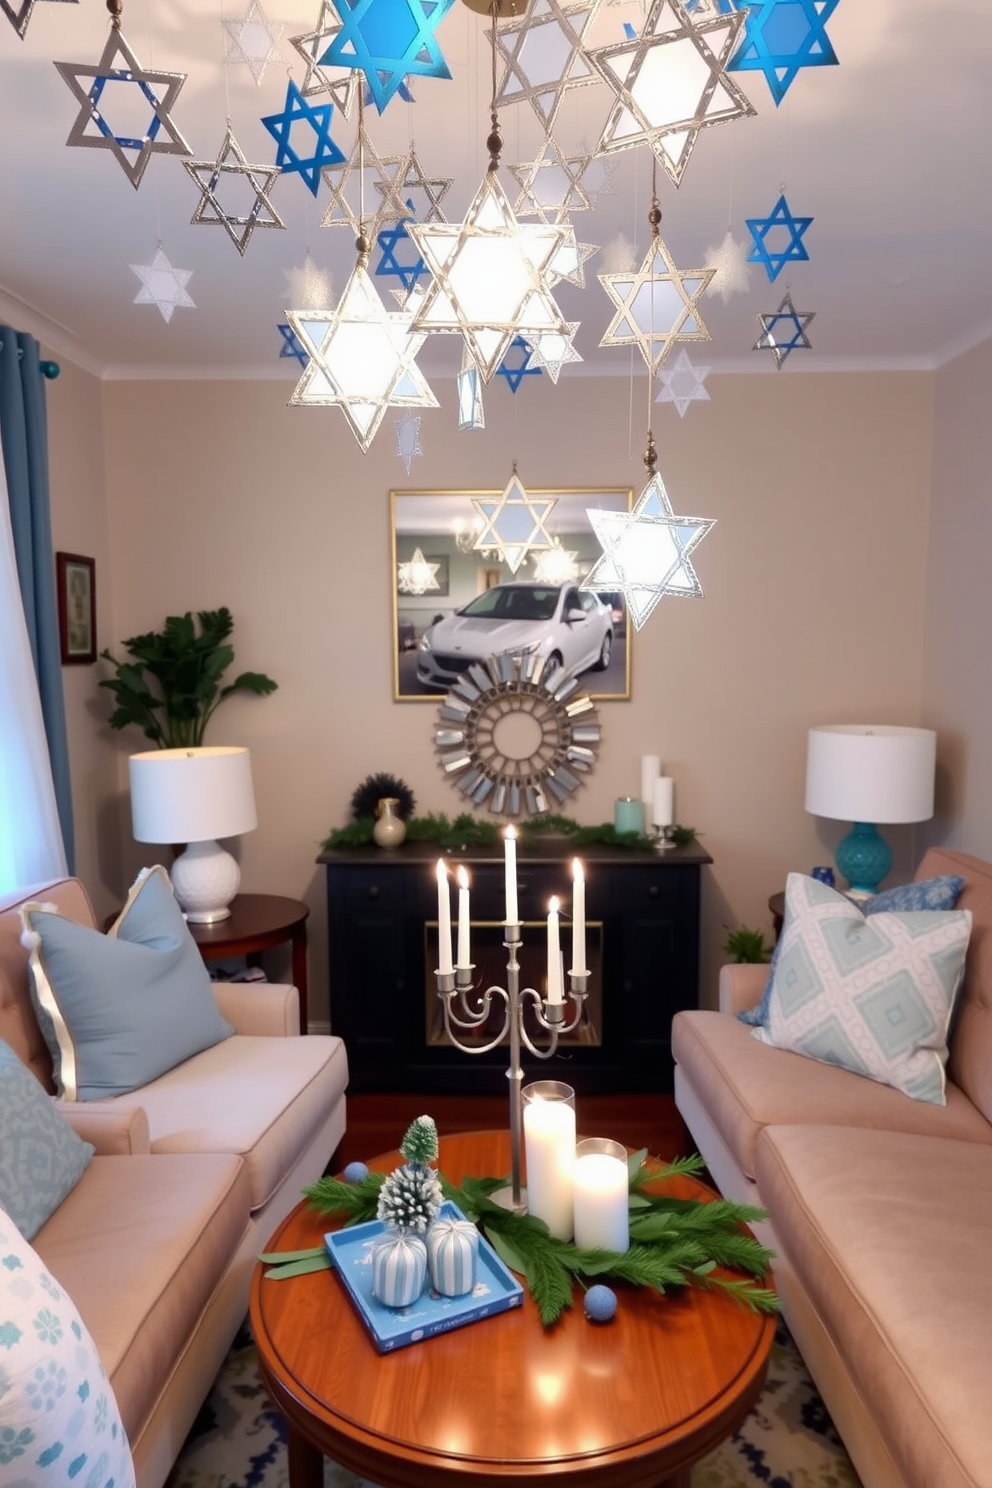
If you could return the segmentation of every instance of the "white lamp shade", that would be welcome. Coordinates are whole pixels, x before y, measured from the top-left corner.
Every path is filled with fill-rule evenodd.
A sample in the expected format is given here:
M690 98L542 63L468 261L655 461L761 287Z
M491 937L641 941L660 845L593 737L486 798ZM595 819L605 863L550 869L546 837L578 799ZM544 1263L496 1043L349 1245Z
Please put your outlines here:
M151 751L131 756L129 763L133 836L139 842L178 844L204 842L252 831L257 825L249 751L238 747L198 748Z
M911 823L926 820L933 816L936 736L933 730L885 725L834 725L810 729L808 739L805 808L811 814L844 821L877 824Z

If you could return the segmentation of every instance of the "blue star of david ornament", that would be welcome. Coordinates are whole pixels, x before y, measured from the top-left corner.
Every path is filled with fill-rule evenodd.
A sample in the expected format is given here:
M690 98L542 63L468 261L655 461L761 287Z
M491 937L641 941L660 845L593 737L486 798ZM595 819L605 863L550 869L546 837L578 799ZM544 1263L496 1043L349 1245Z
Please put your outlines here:
M495 375L504 378L508 384L512 393L516 394L523 379L528 376L540 376L543 369L539 366L531 366L533 354L532 348L526 339L518 335L513 338L498 368Z
M408 75L450 78L451 74L440 51L434 32L455 0L335 0L343 27L318 62L360 70L364 73L376 107L381 115Z
M816 312L799 312L795 308L788 290L777 310L771 313L758 313L758 319L763 331L751 350L771 350L775 358L777 369L781 370L783 364L793 349L811 349L811 343L806 331Z
M750 0L746 7L746 22L740 46L727 64L727 72L758 71L763 73L777 107L801 68L838 65L838 59L824 27L839 0Z
M745 219L755 245L748 257L748 262L763 264L770 282L774 281L787 262L809 260L809 254L802 240L814 219L810 217L796 217L791 213L783 193L779 198L771 214L766 218ZM783 233L787 235L787 242L783 238Z
M308 361L308 356L292 327L285 323L279 323L277 328L282 338L283 344L280 348L279 355L280 359L295 359L305 368Z
M429 277L429 270L416 248L406 228L406 223L416 219L411 215L380 231L377 235L377 243L380 250L380 257L374 272L377 277L397 277L403 289L409 291L414 289L422 277ZM407 256L404 262L398 255L403 250Z
M287 88L285 107L282 113L263 117L261 122L277 143L276 164L286 173L298 173L315 198L318 194L322 168L345 163L346 157L331 137L330 129L334 108L333 103L310 105L291 78ZM308 124L315 137L314 153L308 156L298 154L291 144L290 138L294 124Z
M401 81L396 91L397 95L402 102L413 103L416 101L411 90L405 81ZM363 102L366 107L373 105L375 101L371 87L366 83L363 98Z

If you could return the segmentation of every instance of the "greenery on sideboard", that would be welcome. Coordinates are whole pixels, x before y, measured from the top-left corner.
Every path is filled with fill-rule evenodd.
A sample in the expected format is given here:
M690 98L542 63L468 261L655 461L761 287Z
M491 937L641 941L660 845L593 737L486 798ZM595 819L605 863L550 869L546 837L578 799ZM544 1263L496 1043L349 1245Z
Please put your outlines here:
M106 648L100 656L114 666L114 676L98 683L114 694L116 704L108 722L117 731L135 725L159 748L202 747L206 727L220 703L238 691L263 696L275 691L278 684L265 674L245 671L223 685L223 677L234 662L235 652L230 642L234 621L228 608L213 610L167 617L163 629L132 637L122 642L130 660L120 661Z
M601 845L638 850L653 850L656 845L653 838L637 832L618 832L611 823L583 826L571 818L552 814L525 819L517 824L521 851L536 850L542 837L551 836L566 839L571 847L580 848L590 845ZM451 819L445 813L433 813L408 819L406 841L432 843L445 850L459 850L475 847L496 845L500 838L500 829L496 823L462 813ZM374 820L370 817L359 817L342 828L332 830L320 844L323 851L342 850L372 845ZM677 826L669 830L669 840L678 845L694 841L697 835L692 827Z
M767 963L771 956L771 947L766 944L764 933L760 930L742 925L728 932L723 948L725 953L736 963Z

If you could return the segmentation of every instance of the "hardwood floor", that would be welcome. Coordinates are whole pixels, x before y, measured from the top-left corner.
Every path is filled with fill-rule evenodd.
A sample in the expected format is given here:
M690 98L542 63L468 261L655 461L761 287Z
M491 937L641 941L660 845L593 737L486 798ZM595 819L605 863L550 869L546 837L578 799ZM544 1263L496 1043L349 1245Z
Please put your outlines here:
M420 1114L433 1116L440 1134L467 1130L505 1129L509 1123L507 1098L500 1096L474 1097L377 1093L348 1096L347 1131L327 1170L338 1173L349 1161L361 1161L396 1149L411 1121ZM580 1133L587 1136L608 1136L634 1149L647 1147L652 1155L668 1160L696 1150L670 1095L585 1096L577 1099L577 1119Z

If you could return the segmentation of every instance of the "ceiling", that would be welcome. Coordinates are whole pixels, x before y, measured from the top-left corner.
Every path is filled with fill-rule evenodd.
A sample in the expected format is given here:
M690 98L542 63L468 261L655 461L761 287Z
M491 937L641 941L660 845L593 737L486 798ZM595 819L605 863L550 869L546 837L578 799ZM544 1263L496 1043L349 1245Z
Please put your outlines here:
M760 331L757 314L774 312L788 287L798 312L815 312L807 331L813 348L790 356L784 370L933 368L992 334L992 133L985 118L992 61L988 0L842 0L826 26L841 65L802 70L777 109L760 73L734 73L757 115L701 131L679 189L658 169L661 234L680 270L700 267L728 230L749 242L744 217L767 217L784 186L792 213L814 218L804 238L810 261L789 264L773 284L755 264L746 291L725 302L710 292L699 305L712 340L688 348L694 363L727 370L774 371L773 357L751 350ZM355 262L353 231L319 226L329 198L324 185L316 201L296 174L276 180L270 197L287 230L256 230L242 258L222 227L190 224L201 195L175 155L154 155L136 191L109 150L65 146L80 109L52 62L95 65L107 39L108 15L100 0L38 1L24 39L0 16L0 315L40 336L48 349L105 376L295 377L299 366L280 356L279 324L289 306L287 271L303 266L306 252L332 279L335 302ZM250 66L225 61L232 44L224 24L245 17L249 0L126 0L121 29L144 68L189 74L171 113L198 161L216 160L228 117L249 163L273 165L276 145L259 120L284 109L288 74L302 85L305 68L288 39L316 28L320 0L261 0L268 21L285 24L278 50L256 87ZM368 107L365 126L381 157L414 148L426 176L454 179L442 207L450 221L460 221L486 170L492 68L486 19L457 2L436 31L453 79L416 78L413 104L395 98L382 116ZM653 155L645 145L614 156L613 188L572 219L578 241L601 246L588 263L584 289L564 282L554 292L566 319L582 321L574 343L585 362L563 368L561 378L593 372L630 376L634 352L597 346L613 312L595 273L625 267L619 234L642 256L646 252ZM609 87L601 83L569 91L555 135L568 155L597 144L613 99ZM192 272L187 289L197 308L177 308L167 324L155 306L134 304L140 285L129 264L149 265L159 241L173 266ZM500 109L504 148L500 179L513 202L519 193L508 166L536 158L543 131L528 103ZM602 5L590 36L594 46L622 40L624 20L640 29L644 12L635 4ZM461 338L434 335L417 359L427 374L458 371ZM349 153L357 124L335 112L331 135ZM384 299L392 281L378 279Z

